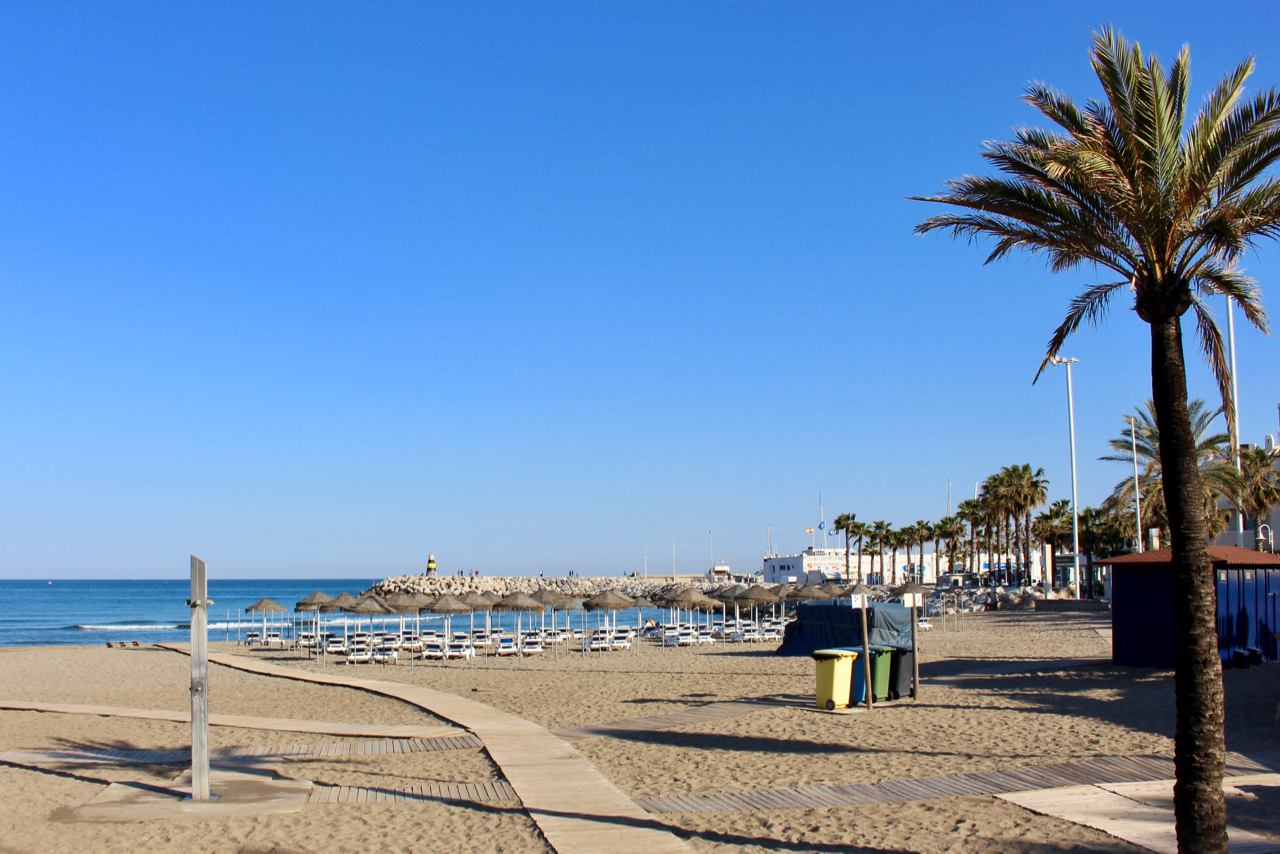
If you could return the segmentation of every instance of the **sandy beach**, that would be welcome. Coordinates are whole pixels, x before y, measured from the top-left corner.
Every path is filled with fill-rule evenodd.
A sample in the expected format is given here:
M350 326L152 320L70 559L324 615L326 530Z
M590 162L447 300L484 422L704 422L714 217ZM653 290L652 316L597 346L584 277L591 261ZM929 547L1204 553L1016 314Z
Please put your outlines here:
M1099 665L1001 675L981 671L997 665L1109 657L1097 616L1021 611L971 615L963 630L922 634L923 697L866 713L831 715L812 709L813 663L807 658L776 658L770 645L661 650L646 643L639 652L477 661L474 669L458 663L324 668L327 672L420 685L484 703L553 730L670 714L708 703L762 699L743 714L694 724L573 739L570 744L628 797L641 798L874 782L1047 764L1090 757L1171 754L1173 725L1172 674ZM115 780L171 781L182 768L101 763L55 768L0 764L0 851L186 851L198 846L215 851L551 851L519 803L473 804L443 802L307 804L300 812L231 819L100 824L74 820L74 810ZM984 794L854 807L707 813L663 813L652 816L698 851L1141 851L1097 830L1042 816ZM166 649L0 648L0 700L183 710L187 708L188 659ZM410 704L354 689L268 677L214 665L209 675L212 713L368 724L453 725ZM280 766L286 776L328 785L389 787L502 780L502 771L481 748L411 753L298 758ZM189 725L157 720L0 710L0 752L70 749L168 750L189 744ZM1280 694L1280 666L1226 672L1228 749L1248 755L1280 755L1280 728L1273 719ZM212 747L275 746L356 741L331 735L213 726ZM1232 821L1280 842L1280 804L1232 799ZM311 671L321 667L287 653L214 643L211 648Z

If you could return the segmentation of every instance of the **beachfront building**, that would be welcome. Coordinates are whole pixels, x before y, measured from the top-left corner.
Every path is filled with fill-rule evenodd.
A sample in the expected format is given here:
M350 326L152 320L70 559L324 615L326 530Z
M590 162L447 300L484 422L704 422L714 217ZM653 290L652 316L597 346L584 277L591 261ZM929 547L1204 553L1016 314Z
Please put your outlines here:
M770 554L763 559L763 579L765 584L813 584L819 586L831 580L842 584L845 579L845 549L812 546L797 554L787 555ZM919 554L914 552L910 562L901 551L891 561L889 553L884 554L884 579L879 579L880 562L875 556L864 551L862 558L862 578L869 583L901 584L910 576L926 584L934 584L937 577L936 555L924 554L923 574L919 570ZM855 550L849 556L849 580L857 581L858 576L858 556Z

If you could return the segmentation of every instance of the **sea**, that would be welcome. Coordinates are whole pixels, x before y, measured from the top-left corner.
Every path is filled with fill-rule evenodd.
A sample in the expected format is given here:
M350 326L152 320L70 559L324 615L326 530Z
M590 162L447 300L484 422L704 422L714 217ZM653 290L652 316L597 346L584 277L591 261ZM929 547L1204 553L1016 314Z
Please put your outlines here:
M0 646L99 645L109 641L180 642L190 639L189 578L169 580L0 580ZM244 613L243 609L265 597L287 608L287 612L267 615L268 627L311 616L295 615L293 605L318 589L333 597L344 591L357 596L377 583L378 579L345 580L330 579L209 580L209 640L236 640L254 625L261 629L262 615ZM618 612L613 618L618 626L635 626L638 619L661 618L663 612L646 609L638 616L634 610ZM489 618L494 628L514 628L517 615L494 612ZM450 622L454 630L471 626L471 615L453 616ZM342 631L343 613L320 616L331 621L328 630ZM423 614L422 627L442 628L443 617ZM526 614L520 616L524 627L551 617ZM582 611L572 613L572 625L577 627L582 619ZM484 626L485 613L474 614L475 626ZM387 627L400 625L398 616L386 618ZM599 615L588 616L588 626L595 626ZM564 626L564 614L556 614L558 624ZM345 618L354 627L355 615ZM375 628L383 618L373 617Z

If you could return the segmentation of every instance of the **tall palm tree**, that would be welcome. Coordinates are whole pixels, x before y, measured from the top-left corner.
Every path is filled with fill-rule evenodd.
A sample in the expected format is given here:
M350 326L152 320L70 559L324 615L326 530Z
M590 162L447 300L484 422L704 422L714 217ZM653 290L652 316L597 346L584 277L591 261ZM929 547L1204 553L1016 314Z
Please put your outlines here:
M1015 490L1017 507L1022 517L1023 540L1022 545L1022 561L1025 578L1023 583L1030 584L1032 573L1031 559L1032 543L1032 512L1047 501L1049 483L1042 468L1032 469L1030 465L1025 463L1015 467Z
M871 527L866 523L854 522L855 538L857 545L857 583L863 583L862 561L864 544L871 533Z
M977 498L962 500L958 506L957 517L969 525L970 543L970 557L971 563L969 571L973 573L977 572L980 565L977 543L977 529L982 520L982 508L981 503Z
M879 560L879 575L880 583L885 583L884 562L884 551L889 545L892 533L892 528L889 523L879 520L872 523L872 534Z
M924 574L924 545L934 537L934 528L928 521L918 520L911 528L919 554L919 560L916 577L917 582L923 583Z
M960 540L964 537L965 529L964 523L961 518L955 515L942 517L934 528L934 536L945 543L948 562L948 573L954 573L955 554ZM935 541L935 556L938 552L937 540Z
M844 579L846 583L850 580L850 569L849 564L851 540L855 535L856 521L856 514L846 514L837 515L833 523L832 532L843 534L845 539L845 566Z
M1146 530L1147 521L1166 532L1169 527L1163 491L1163 480L1160 462L1160 432L1157 425L1153 400L1147 400L1142 408L1135 407L1133 421L1128 416L1120 436L1108 441L1114 453L1103 456L1100 460L1124 463L1128 471L1133 471L1133 451L1136 444L1139 469L1139 488L1143 520L1127 529L1131 532ZM1229 436L1225 433L1208 433L1212 423L1223 410L1209 411L1202 398L1188 401L1188 409L1204 500L1211 500L1215 509L1217 504L1215 493L1228 496L1239 509L1240 478L1230 459ZM1117 483L1107 502L1114 508L1132 507L1134 502L1134 480L1130 474Z
M1045 579L1048 585L1052 583L1057 551L1070 537L1072 530L1072 519L1069 499L1061 499L1051 504L1047 510L1038 515L1033 526L1035 534L1047 548L1048 552Z
M1252 324L1265 331L1267 322L1256 283L1238 271L1235 263L1262 238L1280 235L1280 182L1268 176L1280 156L1280 93L1268 88L1246 99L1244 87L1255 66L1249 58L1211 89L1196 116L1188 117L1189 51L1185 46L1166 74L1160 62L1109 28L1094 35L1091 62L1104 96L1081 107L1042 83L1029 85L1025 100L1059 128L1053 132L1025 127L1012 142L988 143L983 157L1007 177L965 177L948 184L945 192L926 200L966 209L926 219L916 231L943 230L970 239L988 235L996 240L987 261L1003 258L1017 249L1045 255L1054 273L1084 267L1114 274L1075 297L1065 320L1051 337L1041 372L1083 322L1099 323L1113 297L1131 291L1134 311L1150 327L1153 404L1161 436L1160 457L1172 548L1171 580L1176 633L1175 817L1180 851L1225 852L1227 848L1222 780L1225 764L1221 665L1216 646L1214 579L1208 557L1205 507L1187 401L1182 316L1191 311L1199 344L1220 386L1231 431L1237 419L1229 396L1230 374L1220 332L1204 300L1225 293Z
M1241 449L1240 456L1242 480L1239 493L1240 497L1239 507L1244 512L1255 519L1255 532L1259 532L1272 508L1280 503L1280 488L1274 468L1277 458L1275 452L1263 448ZM1263 547L1259 537L1259 550Z

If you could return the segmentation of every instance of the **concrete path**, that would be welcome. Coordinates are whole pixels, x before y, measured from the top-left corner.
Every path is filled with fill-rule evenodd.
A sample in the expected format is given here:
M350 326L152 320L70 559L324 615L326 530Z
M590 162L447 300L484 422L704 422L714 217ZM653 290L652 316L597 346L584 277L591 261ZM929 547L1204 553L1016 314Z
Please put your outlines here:
M456 728L444 726L391 725L370 725L219 714L209 714L209 725L251 729L310 733L352 737L404 738L433 738L459 734ZM190 712L89 705L63 704L0 700L0 710L18 710L65 714L79 714L146 719L190 723Z
M1160 854L1177 854L1178 849L1172 805L1173 779L1118 784L1066 787L1034 791L1003 793L996 796L1032 811L1091 827ZM1229 849L1233 854L1274 854L1280 851L1280 845L1252 833L1228 825ZM1229 778L1224 783L1224 788L1230 789L1242 786L1280 786L1280 774L1263 774Z
M462 726L479 737L552 848L561 854L595 854L606 851L616 854L661 854L691 851L688 846L639 807L570 746L543 727L481 703L452 694L402 683L309 672L235 655L210 652L210 662L263 675L359 689L405 701ZM161 647L189 655L186 645L162 644Z

